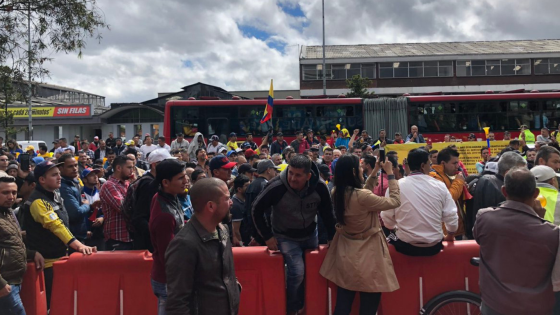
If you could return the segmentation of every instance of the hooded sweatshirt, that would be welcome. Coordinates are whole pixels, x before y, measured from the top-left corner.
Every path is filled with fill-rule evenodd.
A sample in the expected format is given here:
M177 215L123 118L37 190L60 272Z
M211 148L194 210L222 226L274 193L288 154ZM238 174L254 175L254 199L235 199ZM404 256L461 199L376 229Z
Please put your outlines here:
M191 161L196 161L196 151L200 148L206 148L206 143L204 142L204 138L203 134L199 132L197 132L189 146L187 151L189 155ZM198 142L198 138L199 136L203 136L203 142L201 143Z
M335 219L333 207L326 183L320 178L317 165L312 163L311 171L312 175L305 189L299 193L290 187L287 179L288 167L278 176L271 180L263 191L254 202L252 208L253 220L258 231L265 241L274 236L278 236L296 241L305 240L313 236L317 227L317 214L321 215L328 234L328 240L332 239L335 233ZM263 213L272 206L272 230L267 224Z

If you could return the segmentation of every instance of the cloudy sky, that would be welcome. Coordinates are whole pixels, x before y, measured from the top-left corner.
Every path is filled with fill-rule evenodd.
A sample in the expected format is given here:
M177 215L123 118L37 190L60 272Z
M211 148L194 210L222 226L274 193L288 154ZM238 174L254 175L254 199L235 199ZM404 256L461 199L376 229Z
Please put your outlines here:
M298 89L298 58L301 45L320 45L322 40L321 25L321 0L98 0L98 6L103 12L111 30L104 30L101 42L90 40L81 60L75 55L56 55L49 66L51 77L46 82L70 87L105 96L107 104L114 102L139 102L156 97L158 92L175 92L185 85L202 82L222 87L227 90L267 90L272 77L275 89ZM560 9L560 0L535 0L531 1L497 0L325 0L327 44L359 44L421 42L559 38L560 23L555 15Z

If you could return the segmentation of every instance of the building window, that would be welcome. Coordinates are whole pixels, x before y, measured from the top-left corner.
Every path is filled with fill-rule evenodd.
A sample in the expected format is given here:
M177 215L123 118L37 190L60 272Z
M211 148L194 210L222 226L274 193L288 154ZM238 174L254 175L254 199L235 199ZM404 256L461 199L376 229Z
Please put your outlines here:
M117 125L117 133L122 140L125 141L126 137L126 126L124 125Z
M142 130L142 125L140 124L135 124L134 127L134 134L136 135L140 135L141 139L143 135Z
M326 64L326 80L342 80L351 79L354 75L359 75L364 78L375 79L375 63L370 64ZM323 78L322 64L317 64L315 65L302 65L302 76L303 80L322 80Z
M457 61L457 76L497 76L520 75L531 75L530 63L530 59L502 59L500 60L461 60Z
M534 62L534 68L535 74L541 75L546 74L560 74L560 58L545 58L543 59L535 59Z
M380 78L406 78L429 77L451 77L453 74L453 61L430 61L428 62L394 62L380 63Z

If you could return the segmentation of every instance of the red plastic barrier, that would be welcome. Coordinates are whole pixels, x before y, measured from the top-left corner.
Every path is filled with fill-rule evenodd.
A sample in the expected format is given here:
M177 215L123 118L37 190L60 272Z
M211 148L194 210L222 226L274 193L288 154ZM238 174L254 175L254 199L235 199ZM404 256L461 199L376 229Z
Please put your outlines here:
M27 270L24 276L21 288L20 295L27 315L47 315L46 296L44 276L43 271L37 271L35 263L27 263Z
M234 260L236 275L242 286L239 314L280 315L286 315L286 300L285 281L284 262L281 254L271 253L264 247L247 247L243 248L233 248Z
M100 314L109 315L118 315L157 314L157 300L152 291L150 280L150 272L152 264L151 254L146 251L117 251L113 252L99 252L90 256L84 256L78 253L74 253L67 259L54 263L54 273L53 290L51 298L51 310L50 314L55 315L96 315Z
M470 265L470 259L479 255L479 248L475 241L458 241L450 244L444 243L444 251L432 257L412 257L401 254L395 251L394 247L389 245L390 252L394 267L400 287L397 291L389 293L383 293L381 303L378 314L389 315L418 314L422 305L426 304L432 298L444 292L454 290L466 290L468 285L468 290L479 294L478 277L478 268ZM306 315L318 315L329 314L328 288L331 288L331 308L333 312L336 302L336 286L325 279L318 273L327 251L323 246L319 250L306 253ZM355 300L352 314L358 314L359 299L357 294Z

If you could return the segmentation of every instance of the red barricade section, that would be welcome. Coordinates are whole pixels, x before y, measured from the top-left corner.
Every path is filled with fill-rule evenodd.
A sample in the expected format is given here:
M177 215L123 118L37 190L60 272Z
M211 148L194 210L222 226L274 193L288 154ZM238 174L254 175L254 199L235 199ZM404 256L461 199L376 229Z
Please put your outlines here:
M286 298L285 283L284 262L281 254L271 253L264 247L245 247L243 248L233 248L233 253L236 275L242 287L242 292L240 298L240 305L239 314L280 315L286 315Z
M36 269L35 263L29 262L31 263L27 263L27 270L24 276L21 288L20 295L27 315L47 315L46 296L44 277L43 272Z
M381 303L378 314L387 315L418 314L422 305L426 304L429 300L442 293L454 290L466 290L468 284L468 291L479 293L478 278L478 268L470 265L470 258L479 256L479 248L475 241L458 241L448 244L444 241L444 250L437 255L430 257L412 257L401 254L395 251L394 247L389 245L390 252L394 267L400 287L397 291L389 293L383 293ZM327 251L326 247L322 246L319 250L308 252L306 256L306 315L318 315L329 314L329 297L328 288L331 288L331 310L334 311L336 300L336 285L326 280L318 273ZM352 314L358 314L359 298L356 294Z
M53 290L51 298L51 315L95 315L99 314L108 315L118 315L157 314L157 300L151 289L150 276L152 261L151 255L146 251L118 251L114 252L100 252L87 256L77 253L72 254L69 258L54 263L54 273Z

